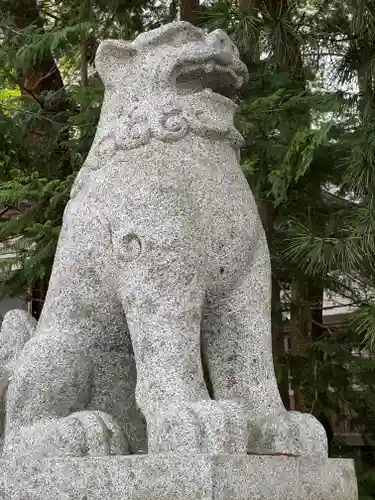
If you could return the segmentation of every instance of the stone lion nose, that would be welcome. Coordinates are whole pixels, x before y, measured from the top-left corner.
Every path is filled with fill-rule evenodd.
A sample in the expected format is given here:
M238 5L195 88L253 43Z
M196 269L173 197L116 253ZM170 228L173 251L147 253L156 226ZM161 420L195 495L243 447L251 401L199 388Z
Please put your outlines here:
M218 29L208 34L207 39L208 43L215 49L215 57L219 59L222 64L229 64L233 62L233 58L238 56L238 50L232 42L228 35L222 30Z

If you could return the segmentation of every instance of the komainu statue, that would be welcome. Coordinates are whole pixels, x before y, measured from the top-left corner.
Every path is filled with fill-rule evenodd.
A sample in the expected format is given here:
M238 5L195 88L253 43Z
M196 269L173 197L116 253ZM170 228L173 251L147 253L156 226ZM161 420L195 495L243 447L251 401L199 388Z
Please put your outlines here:
M8 389L4 456L76 456L137 453L146 435L143 417L147 424L148 453L180 452L197 453L243 453L308 455L319 460L327 456L325 431L314 417L284 410L275 379L271 349L270 284L270 258L265 235L252 194L239 166L239 151L243 139L232 124L236 106L230 98L245 82L248 73L229 37L221 29L206 35L202 29L180 21L138 36L133 42L106 40L99 45L95 64L105 86L105 96L96 136L86 161L75 182L66 209L45 305L36 330L22 351ZM208 368L213 391L209 396L202 370L202 352Z

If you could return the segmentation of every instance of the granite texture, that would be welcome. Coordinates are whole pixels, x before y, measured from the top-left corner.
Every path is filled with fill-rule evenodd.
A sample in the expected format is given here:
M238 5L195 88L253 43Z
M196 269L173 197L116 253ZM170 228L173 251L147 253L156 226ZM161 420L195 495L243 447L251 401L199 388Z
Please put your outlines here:
M312 464L308 459L235 455L180 455L168 454L125 457L51 459L40 461L0 460L0 499L8 500L175 500L357 500L357 489L353 463L349 460L330 460L321 465Z
M40 419L30 427L21 427L12 438L12 445L17 451L17 455L21 456L23 460L29 460L38 457L48 458L58 456L94 457L129 454L131 450L127 439L122 430L113 418L105 413L97 411L81 411L72 414L67 417L56 420L49 418Z
M6 313L2 322L0 336L0 455L3 447L3 439L5 424L5 418L7 394L7 390L12 378L14 372L17 366L17 361L24 346L34 333L37 323L35 319L24 310L11 310Z
M114 415L125 436L131 436L126 444L126 449L130 452L147 452L145 422L136 407L134 399L135 382L136 378L134 358L129 337L125 336L117 341L111 339L110 348L101 349L95 344L90 353L90 358L94 359L96 363L90 363L91 370L87 387L89 394L84 400L88 401L87 408L89 409L105 411L110 414L104 417L104 421L112 421L110 415ZM35 332L37 324L36 320L24 310L12 310L6 314L2 323L0 338L0 393L2 405L0 411L5 412L8 386L23 349ZM46 455L55 453L58 448L57 443L52 439L50 434L46 432L52 442L47 445ZM67 431L66 425L75 428L74 420L64 419L61 424ZM29 446L30 442L27 439L24 443L26 454L37 451ZM3 427L1 427L0 437L1 449L3 438ZM97 421L96 414L92 413L93 421ZM87 422L87 413L82 421ZM57 356L57 362L61 361L60 356ZM46 424L43 419L40 425ZM23 432L18 436L18 440L24 433ZM102 443L105 449L105 439ZM36 426L37 433L40 427ZM56 371L56 375L60 372Z
M7 312L5 315L1 325L0 340L0 395L6 393L9 383L17 366L17 362L26 343L31 338L35 331L37 324L36 320L26 311L20 309L16 309Z
M324 461L328 453L324 428L311 416L285 412L277 387L271 351L271 267L266 238L252 194L239 166L239 149L243 140L232 124L236 106L227 96L240 89L248 73L229 37L221 29L207 35L201 29L180 21L141 35L132 42L109 40L100 43L95 62L106 89L99 125L90 153L75 182L65 213L46 301L35 333L23 350L8 391L4 457L30 456L83 455L90 449L89 436L101 437L100 450L106 449L106 438L114 419L127 438L113 448L120 454L144 448L146 417L149 453L179 452L190 453L243 453L247 449L261 453L287 453L309 456L316 461ZM211 400L202 375L201 349L207 362L215 396ZM102 411L99 423L95 411Z

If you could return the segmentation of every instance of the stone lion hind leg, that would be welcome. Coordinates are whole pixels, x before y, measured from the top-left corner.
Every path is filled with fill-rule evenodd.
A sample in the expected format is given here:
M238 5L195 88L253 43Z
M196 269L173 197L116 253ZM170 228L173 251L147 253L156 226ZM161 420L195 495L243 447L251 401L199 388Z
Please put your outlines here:
M71 335L38 333L27 342L19 358L7 395L6 424L3 456L8 457L32 455L36 457L102 455L122 453L127 449L120 430L110 416L105 413L85 410L90 400L92 365L86 342L72 331Z
M207 297L203 326L203 347L207 361L215 399L236 401L244 405L248 414L249 422L249 434L248 451L256 453L287 453L298 455L307 455L320 459L327 456L327 448L325 431L318 421L311 415L286 411L281 400L276 380L272 354L271 329L271 277L269 255L265 237L258 240L250 264L235 286Z

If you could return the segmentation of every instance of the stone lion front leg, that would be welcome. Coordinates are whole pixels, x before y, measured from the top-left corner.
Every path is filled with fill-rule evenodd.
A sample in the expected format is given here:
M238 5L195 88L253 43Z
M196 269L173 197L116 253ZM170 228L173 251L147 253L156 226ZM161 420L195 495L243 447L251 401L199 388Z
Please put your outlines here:
M312 415L286 411L279 393L273 364L271 334L271 268L265 234L261 234L256 240L250 260L234 286L227 288L216 287L214 294L208 295L203 326L204 344L214 391L215 399L233 400L243 403L249 416L249 431L248 452L258 454L286 454L309 457L318 460L325 459L327 455L327 440L324 428Z
M133 345L137 369L136 400L146 419L147 424L149 453L188 451L192 452L237 451L238 447L233 442L239 439L236 422L240 420L236 405L219 403L210 400L203 376L200 347L201 341L201 314L204 295L204 271L203 252L187 235L174 241L162 241L162 237L155 239L148 237L142 242L143 252L133 263L122 267L120 292ZM243 433L241 441L246 442Z

